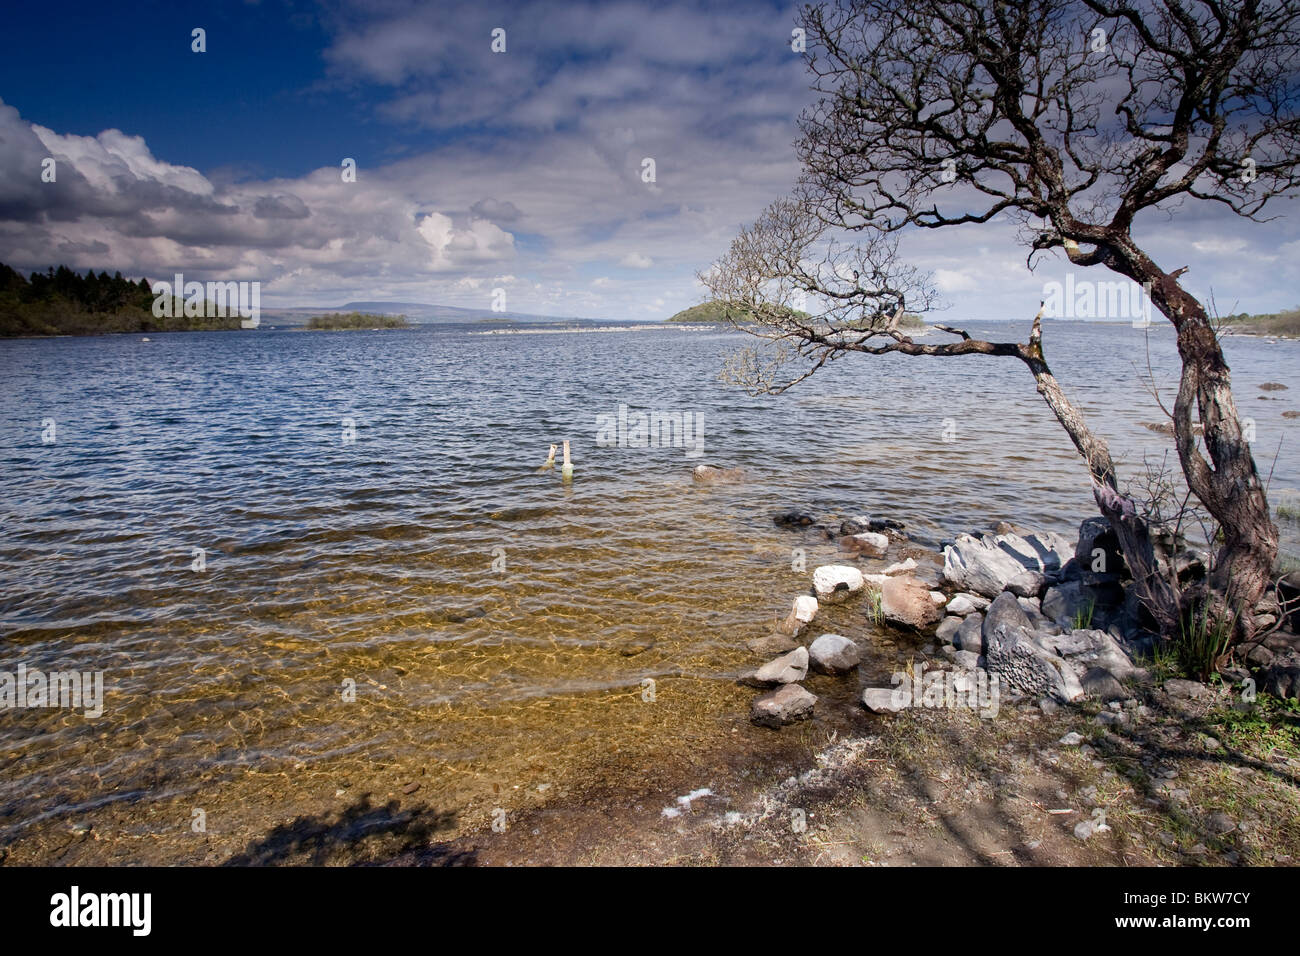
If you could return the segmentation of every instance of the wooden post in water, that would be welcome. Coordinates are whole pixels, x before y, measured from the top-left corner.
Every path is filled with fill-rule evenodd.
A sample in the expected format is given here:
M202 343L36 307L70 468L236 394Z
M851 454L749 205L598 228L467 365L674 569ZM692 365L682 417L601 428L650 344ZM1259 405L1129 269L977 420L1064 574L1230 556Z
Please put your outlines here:
M540 469L543 471L548 470L554 467L557 448L556 444L551 444L548 457Z
M562 475L565 481L572 480L573 468L570 458L570 442L566 439L563 443L563 454Z

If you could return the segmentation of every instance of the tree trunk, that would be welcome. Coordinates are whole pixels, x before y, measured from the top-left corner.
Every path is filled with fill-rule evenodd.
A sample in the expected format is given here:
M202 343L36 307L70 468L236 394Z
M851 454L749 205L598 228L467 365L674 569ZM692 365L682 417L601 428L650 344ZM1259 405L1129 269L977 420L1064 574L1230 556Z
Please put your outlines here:
M1223 596L1233 620L1236 641L1248 641L1254 636L1254 612L1269 584L1278 551L1278 531L1271 518L1269 505L1231 390L1230 372L1217 336L1201 304L1176 281L1182 270L1167 275L1142 253L1130 249L1134 280L1149 283L1151 299L1175 327L1182 372L1173 418L1177 454L1189 487L1220 526L1224 540L1214 560L1209 584ZM1193 404L1203 429L1204 455L1198 446L1193 421Z
M1034 321L1029 342L1021 355L1034 377L1038 390L1087 463L1092 477L1094 497L1103 516L1109 520L1133 577L1138 598L1151 614L1164 637L1171 637L1177 633L1181 618L1180 597L1172 582L1164 577L1159 571L1148 527L1132 500L1118 491L1116 470L1106 442L1094 434L1063 391L1046 363L1041 344L1041 308Z

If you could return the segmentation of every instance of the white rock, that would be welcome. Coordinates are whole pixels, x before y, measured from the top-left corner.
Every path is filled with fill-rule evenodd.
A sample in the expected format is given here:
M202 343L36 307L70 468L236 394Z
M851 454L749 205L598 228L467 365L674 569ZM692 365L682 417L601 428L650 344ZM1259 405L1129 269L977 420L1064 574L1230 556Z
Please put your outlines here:
M885 568L882 573L885 575L890 575L912 571L917 567L916 561L912 558L908 558L901 562L897 562Z
M933 590L929 592L931 599L937 606L942 607L947 603L948 599L946 595L942 592Z
M816 569L813 576L813 585L819 600L834 604L843 602L850 596L864 588L865 582L862 572L854 567L843 565L827 565Z
M862 695L862 704L873 713L897 713L907 708L910 701L909 695L900 693L898 688L865 688Z
M814 619L820 608L817 599L808 595L801 595L795 598L791 613L783 623L781 629L788 634L798 634L803 627Z

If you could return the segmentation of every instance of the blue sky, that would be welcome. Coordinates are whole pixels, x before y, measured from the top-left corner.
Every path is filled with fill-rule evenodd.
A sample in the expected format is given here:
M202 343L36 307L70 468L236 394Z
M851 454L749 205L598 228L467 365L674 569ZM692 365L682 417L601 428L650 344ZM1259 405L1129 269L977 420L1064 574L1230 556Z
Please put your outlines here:
M492 3L237 1L223 3L11 4L0 49L0 260L29 270L57 263L150 276L261 280L266 305L330 305L353 299L415 300L486 309L493 288L506 288L510 311L631 319L661 318L703 297L694 275L722 252L736 231L795 182L796 116L810 98L804 66L789 44L794 4ZM1292 203L1278 222L1252 227L1214 209L1184 208L1173 221L1152 219L1141 237L1163 265L1190 265L1187 283L1225 309L1272 310L1300 302L1300 230ZM1032 315L1044 282L1063 277L1065 262L1048 260L1030 274L1010 223L914 236L903 248L917 264L933 271L954 317L1023 318ZM347 156L358 162L357 182L342 183L339 164ZM54 155L59 179L41 183L41 160ZM205 29L207 52L191 52L191 29ZM506 30L506 53L492 53L492 29ZM642 160L655 159L656 182L642 181Z

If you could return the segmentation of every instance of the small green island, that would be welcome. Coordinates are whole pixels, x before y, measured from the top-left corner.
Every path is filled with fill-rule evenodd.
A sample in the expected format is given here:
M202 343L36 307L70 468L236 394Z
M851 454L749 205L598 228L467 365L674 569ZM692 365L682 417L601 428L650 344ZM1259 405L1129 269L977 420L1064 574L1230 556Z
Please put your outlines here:
M688 308L677 313L666 320L670 323L709 324L727 324L733 320L728 317L726 306L718 301L712 300ZM926 326L920 316L912 313L905 313L899 323L899 328L908 329L920 329ZM792 309L788 310L790 317L807 317L807 313Z
M308 330L390 329L399 328L410 328L411 324L405 315L389 315L355 312L347 313L329 313L311 318L305 327Z
M155 295L147 279L133 281L116 272L111 276L105 271L96 274L92 269L83 276L63 265L27 276L0 262L0 337L41 336L75 336L114 333L148 333L174 331L238 330L241 326L238 315L221 317L185 316L179 307L170 316L155 316L153 310Z

